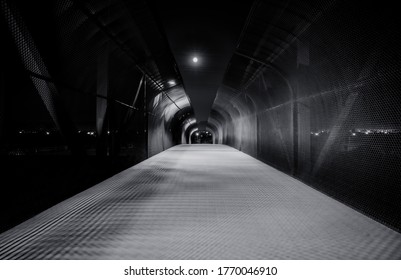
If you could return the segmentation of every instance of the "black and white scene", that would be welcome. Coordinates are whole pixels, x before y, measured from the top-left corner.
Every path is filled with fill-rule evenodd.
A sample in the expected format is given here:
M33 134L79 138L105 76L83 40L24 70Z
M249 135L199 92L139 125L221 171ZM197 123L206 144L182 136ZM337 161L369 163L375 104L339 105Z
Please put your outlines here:
M0 260L373 260L401 260L401 33L399 29L399 10L396 3L335 0L242 0L163 1L157 0L0 0L0 171Z

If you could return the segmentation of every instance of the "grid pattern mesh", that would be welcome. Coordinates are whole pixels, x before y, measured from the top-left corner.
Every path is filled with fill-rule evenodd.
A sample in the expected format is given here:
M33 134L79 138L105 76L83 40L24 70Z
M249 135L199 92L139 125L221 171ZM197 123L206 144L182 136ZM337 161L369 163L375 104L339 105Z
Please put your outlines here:
M399 187L401 183L401 98L399 91L401 80L400 34L397 29L395 8L387 5L380 6L341 1L290 1L286 7L275 1L256 1L255 8L251 14L238 48L226 72L224 84L220 89L215 102L215 110L225 110L226 117L220 121L224 127L231 124L232 129L226 132L223 142L248 153L298 178L320 190L396 229L401 230L401 192ZM257 135L257 142L249 140L247 129L256 117L258 126L251 133ZM265 16L275 10L282 12L278 19ZM254 102L245 103L246 98Z
M400 234L307 186L299 181L241 152L227 146L226 145L180 145L159 154L51 208L18 226L0 235L0 259L6 259L397 259L401 258L401 238Z
M93 154L95 148L100 151L99 146L107 137L113 147L109 147L114 155L133 155L141 159L146 158L148 150L147 144L148 130L155 134L170 134L168 130L174 114L169 115L166 126L157 126L150 120L148 129L148 115L166 111L172 111L170 107L179 109L190 106L182 85L182 80L162 29L148 4L144 1L127 2L118 0L108 1L79 1L69 0L47 1L37 3L1 0L1 8L2 24L7 33L4 37L11 49L7 50L18 54L17 61L7 60L4 69L17 67L19 77L7 73L6 84L21 83L11 90L26 92L26 97L21 100L8 100L8 106L13 107L28 104L34 95L39 94L54 124L64 137L71 150L75 148ZM22 117L14 118L7 116L10 133L15 133L18 127L31 126L35 128L43 125L40 119L33 116L28 120ZM146 101L143 89L139 93L136 104L133 105L139 82L144 74L146 79ZM150 106L160 93L167 96L166 102L161 102L157 108ZM101 102L105 104L102 117L97 117L96 104ZM149 148L154 154L163 150L163 145ZM165 147L171 147L170 136L166 136ZM169 91L171 79L175 84L173 92ZM77 135L78 131L85 131L84 135ZM90 137L86 137L86 132L93 132ZM104 131L109 131L109 136L105 135ZM105 121L98 122L99 118Z
M101 180L173 145L171 125L179 109L190 106L183 87L181 77L162 28L147 1L100 0L94 1L64 0L22 1L0 0L0 29L3 42L0 77L0 155L3 165L11 167L2 181L13 182L12 188L3 183L0 206L6 213L0 217L0 232L77 192L86 188ZM23 169L12 163L19 159L22 167L31 164L42 167ZM14 175L22 172L25 176L15 179ZM70 189L63 187L70 185Z

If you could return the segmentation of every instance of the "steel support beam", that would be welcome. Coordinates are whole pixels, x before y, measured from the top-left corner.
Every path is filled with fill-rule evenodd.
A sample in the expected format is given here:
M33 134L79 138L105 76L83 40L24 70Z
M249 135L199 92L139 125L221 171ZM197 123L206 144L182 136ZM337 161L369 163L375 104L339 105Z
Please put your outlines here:
M6 100L5 95L5 80L3 67L1 67L0 70L0 149L3 148L6 142L5 135L6 137L5 129L4 127L6 114L5 107Z
M149 135L148 130L148 121L147 102L147 84L146 79L144 79L143 86L143 103L144 129L145 150L146 159L147 158L149 157L149 151L148 146L149 138L148 140Z
M22 18L15 9L10 6L6 0L0 0L1 7L1 11L11 32L10 32L25 69L40 76L51 77L43 60L37 47ZM73 123L69 117L65 109L62 101L54 84L38 78L33 75L30 75L31 80L41 98L56 126L68 144L73 154L79 154L83 153L83 149L79 144L77 138L77 131Z
M108 110L108 100L109 76L108 69L109 61L108 44L99 55L98 59L97 70L97 86L96 109L96 130L97 134L96 149L96 154L100 156L106 156L108 153L108 140L107 142L108 134L104 133L105 127L108 123L108 121L105 122L106 118L106 114ZM109 127L106 129L109 130Z

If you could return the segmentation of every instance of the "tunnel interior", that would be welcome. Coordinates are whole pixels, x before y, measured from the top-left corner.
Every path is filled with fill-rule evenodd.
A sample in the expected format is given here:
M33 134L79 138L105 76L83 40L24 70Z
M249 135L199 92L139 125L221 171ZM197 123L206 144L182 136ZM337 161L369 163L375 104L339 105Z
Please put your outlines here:
M197 130L193 132L191 136L191 144L213 144L213 140L214 136L213 136L212 132L205 130Z
M4 176L1 191L1 213L0 231L4 231L61 201L131 166L180 144L224 144L249 155L291 176L397 231L401 231L401 96L399 92L401 85L401 44L397 10L391 5L328 0L318 1L280 1L272 0L204 2L192 15L190 4L151 1L93 0L19 1L0 0L2 45L0 73L0 158Z

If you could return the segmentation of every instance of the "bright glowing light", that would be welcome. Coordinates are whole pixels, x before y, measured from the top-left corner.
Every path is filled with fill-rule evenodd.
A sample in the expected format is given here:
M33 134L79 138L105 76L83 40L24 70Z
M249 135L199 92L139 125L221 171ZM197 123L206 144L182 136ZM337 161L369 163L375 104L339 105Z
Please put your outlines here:
M46 132L47 135L50 135L50 132Z
M319 136L319 133L315 133L315 136Z
M174 86L176 84L174 80L169 80L168 83L169 85Z
M194 133L197 135L195 136L199 136L199 133L198 132Z
M356 136L356 133L352 133L352 136Z
M195 64L196 63L198 62L198 58L197 57L193 57L192 60Z

